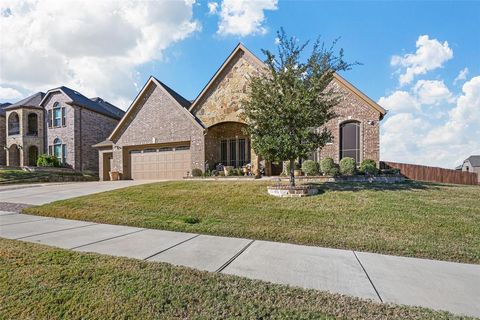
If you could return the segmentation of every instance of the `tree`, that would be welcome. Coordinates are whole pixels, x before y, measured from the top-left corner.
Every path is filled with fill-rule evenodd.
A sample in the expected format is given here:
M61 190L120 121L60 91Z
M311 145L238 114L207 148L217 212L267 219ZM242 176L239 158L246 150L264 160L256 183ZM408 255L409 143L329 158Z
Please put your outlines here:
M343 49L336 55L334 51L336 40L328 49L319 39L314 43L311 55L302 61L302 54L309 42L299 45L296 38L287 36L283 29L277 32L279 41L278 48L278 57L267 50L261 50L265 56L266 69L258 75L251 78L249 94L243 105L248 126L247 130L252 139L252 147L257 154L270 161L290 161L290 185L295 186L294 165L296 158L305 158L315 150L324 146L332 138L331 134L326 128L320 129L324 124L336 116L332 108L339 103L339 96L329 86L335 72L342 70L349 70L352 65L344 61Z

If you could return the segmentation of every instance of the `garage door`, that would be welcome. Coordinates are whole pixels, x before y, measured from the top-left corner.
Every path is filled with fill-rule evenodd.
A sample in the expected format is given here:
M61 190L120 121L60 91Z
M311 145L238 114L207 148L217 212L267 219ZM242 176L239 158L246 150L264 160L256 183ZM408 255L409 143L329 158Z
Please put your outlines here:
M131 177L136 180L155 179L176 179L185 177L191 170L191 155L189 146L181 146L179 147L166 147L139 149L130 151L131 162Z

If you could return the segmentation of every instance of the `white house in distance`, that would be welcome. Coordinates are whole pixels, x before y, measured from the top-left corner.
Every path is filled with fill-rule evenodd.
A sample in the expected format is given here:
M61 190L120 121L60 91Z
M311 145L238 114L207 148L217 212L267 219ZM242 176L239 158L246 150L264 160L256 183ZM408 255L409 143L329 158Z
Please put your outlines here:
M461 166L457 167L458 170L477 173L477 177L480 184L480 155L471 155L470 157L463 161L463 163Z

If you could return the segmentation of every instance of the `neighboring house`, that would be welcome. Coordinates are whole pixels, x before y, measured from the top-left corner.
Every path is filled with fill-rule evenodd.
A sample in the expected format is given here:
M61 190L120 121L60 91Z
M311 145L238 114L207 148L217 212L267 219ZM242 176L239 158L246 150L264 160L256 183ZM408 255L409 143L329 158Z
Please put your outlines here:
M192 168L207 169L214 169L219 163L236 167L251 163L254 171L258 169L261 157L256 156L251 147L250 138L245 131L246 126L242 111L241 102L247 95L249 76L255 75L264 70L265 65L247 49L240 43L233 51L193 102L188 101L176 92L154 77L150 78L135 99L118 125L107 140L96 145L100 155L99 159L100 179L108 180L110 171L120 173L122 179L147 179L180 178L192 172ZM327 125L334 135L333 141L320 152L314 154L315 159L330 156L337 161L344 156L353 156L358 162L368 158L379 162L379 122L387 112L337 74L332 84L345 97L335 109L339 117L331 120ZM265 166L267 176L272 171L268 161Z
M473 172L477 174L478 181L480 184L480 155L471 155L470 157L465 160L461 166L461 170L464 171L469 172Z
M6 146L6 125L5 114L6 116L5 108L11 105L11 103L1 103L0 106L0 147L2 147ZM6 164L6 154L7 153L2 150L0 150L0 166L5 166Z
M125 112L98 97L89 99L78 92L63 86L48 91L44 93L40 92L5 108L7 126L5 131L7 135L6 142L6 165L11 166L35 166L38 155L44 153L55 155L62 164L77 170L82 170L98 171L98 153L91 145L104 140L116 126Z

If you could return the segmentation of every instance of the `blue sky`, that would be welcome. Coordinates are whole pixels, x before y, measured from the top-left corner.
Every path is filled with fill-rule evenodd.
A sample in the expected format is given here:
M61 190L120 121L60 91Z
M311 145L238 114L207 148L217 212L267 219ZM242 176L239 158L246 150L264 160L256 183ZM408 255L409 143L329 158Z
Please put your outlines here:
M345 78L390 111L382 124L382 159L453 167L470 154L480 154L480 60L480 1L284 1L280 0L156 1L141 2L121 1L104 2L82 1L30 1L4 0L0 5L0 30L4 36L0 37L0 100L13 102L33 92L65 84L89 96L100 95L125 109L151 74L155 76L189 99L194 99L219 66L240 40L262 60L261 48L275 49L276 30L281 27L302 41L320 36L328 43L341 36L338 47L344 48L347 60L363 63L343 74Z

